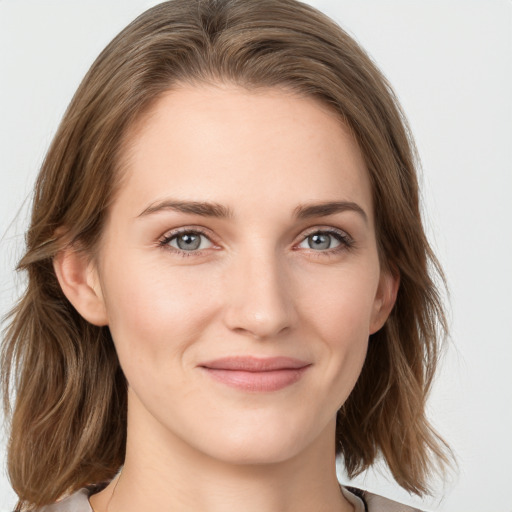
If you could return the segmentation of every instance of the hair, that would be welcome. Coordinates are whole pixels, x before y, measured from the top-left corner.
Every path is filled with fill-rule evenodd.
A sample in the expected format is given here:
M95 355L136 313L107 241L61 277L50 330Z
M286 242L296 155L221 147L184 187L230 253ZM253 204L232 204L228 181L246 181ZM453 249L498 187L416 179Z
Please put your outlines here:
M27 288L9 315L2 352L4 407L10 422L8 473L19 500L16 511L30 510L90 484L111 480L125 460L127 387L108 328L94 326L81 317L65 297L54 272L53 257L68 244L76 244L89 255L96 250L107 213L120 182L120 162L128 129L166 92L179 85L230 83L251 90L282 87L304 96L316 98L340 116L340 121L348 126L362 151L372 186L378 247L382 264L401 277L396 303L384 327L370 337L367 356L358 382L337 415L336 452L343 458L348 476L356 476L382 457L400 486L419 495L429 492L428 477L448 461L449 448L428 422L424 411L447 328L437 280L444 284L443 273L426 239L420 214L416 150L402 110L388 82L362 48L330 18L311 7L295 0L170 0L147 10L116 36L94 62L71 101L43 163L35 186L30 227L26 235L26 252L17 269L28 272Z

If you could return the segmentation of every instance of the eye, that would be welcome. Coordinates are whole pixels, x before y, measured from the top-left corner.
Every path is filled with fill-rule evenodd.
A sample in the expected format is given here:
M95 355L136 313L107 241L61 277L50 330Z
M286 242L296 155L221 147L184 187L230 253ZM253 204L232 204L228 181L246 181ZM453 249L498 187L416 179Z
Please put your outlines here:
M353 243L350 237L345 233L341 231L330 229L332 230L318 230L307 235L298 247L321 252L336 252L351 247Z
M209 238L203 233L201 231L188 229L176 232L169 233L160 241L159 245L174 249L178 252L194 252L210 248L214 245Z

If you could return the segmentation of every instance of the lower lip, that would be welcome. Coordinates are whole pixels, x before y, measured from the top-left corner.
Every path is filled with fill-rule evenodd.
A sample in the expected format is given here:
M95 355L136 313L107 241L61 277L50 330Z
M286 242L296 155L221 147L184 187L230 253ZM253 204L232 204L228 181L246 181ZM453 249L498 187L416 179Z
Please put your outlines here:
M257 372L236 370L216 369L206 367L202 367L212 378L222 383L232 387L247 391L264 392L280 390L293 384L299 381L309 366L300 368L284 369Z

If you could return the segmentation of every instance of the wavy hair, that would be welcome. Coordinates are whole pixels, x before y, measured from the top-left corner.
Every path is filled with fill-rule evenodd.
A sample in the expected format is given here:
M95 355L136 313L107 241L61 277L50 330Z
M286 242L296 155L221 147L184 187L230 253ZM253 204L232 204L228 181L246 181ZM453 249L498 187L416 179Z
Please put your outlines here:
M361 47L331 19L304 3L294 0L174 0L157 5L139 16L106 47L93 64L72 99L45 158L35 186L30 227L26 235L26 251L17 268L28 273L27 288L9 315L2 351L4 407L10 422L8 467L11 483L19 498L16 511L30 510L90 484L112 479L123 463L125 453L127 390L108 327L92 326L78 314L63 294L53 268L53 257L69 243L77 244L90 255L95 253L107 212L120 182L119 162L127 131L162 94L177 85L228 82L249 89L284 87L299 94L316 98L330 107L351 130L363 154L372 186L379 254L383 264L401 277L396 304L384 327L370 338L367 357L357 384L337 416L336 449L344 461L348 476L358 475L382 456L399 485L419 495L428 492L428 475L448 461L449 448L436 433L425 416L425 408L446 330L446 321L436 279L444 283L443 273L426 239L420 215L416 151L407 123L390 85Z

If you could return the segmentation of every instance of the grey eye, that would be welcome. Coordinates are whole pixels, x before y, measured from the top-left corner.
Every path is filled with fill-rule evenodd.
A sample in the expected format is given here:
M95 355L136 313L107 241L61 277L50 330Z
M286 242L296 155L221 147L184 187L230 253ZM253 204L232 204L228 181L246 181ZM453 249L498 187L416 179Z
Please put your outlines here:
M190 231L190 232L181 233L172 237L168 242L170 246L184 251L192 251L202 249L209 247L209 241L207 237L199 233ZM206 247L202 243L202 239L207 240Z
M340 241L336 239L334 235L326 232L319 232L312 234L305 238L300 247L313 249L318 250L323 250L330 249L336 247L340 245ZM308 247L304 247L302 244L306 243L307 241Z

